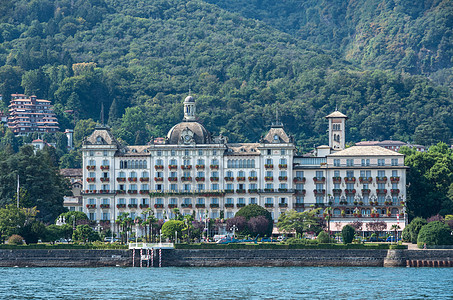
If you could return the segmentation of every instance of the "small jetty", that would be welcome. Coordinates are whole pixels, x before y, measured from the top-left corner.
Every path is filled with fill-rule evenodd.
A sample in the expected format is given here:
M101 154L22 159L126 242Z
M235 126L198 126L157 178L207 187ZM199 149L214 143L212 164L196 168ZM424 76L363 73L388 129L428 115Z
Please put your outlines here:
M138 251L139 255L139 266L142 267L146 266L147 267L154 267L154 258L158 256L158 267L162 267L162 249L174 249L174 243L129 243L129 250L132 250L132 267L135 267L136 261L136 254Z

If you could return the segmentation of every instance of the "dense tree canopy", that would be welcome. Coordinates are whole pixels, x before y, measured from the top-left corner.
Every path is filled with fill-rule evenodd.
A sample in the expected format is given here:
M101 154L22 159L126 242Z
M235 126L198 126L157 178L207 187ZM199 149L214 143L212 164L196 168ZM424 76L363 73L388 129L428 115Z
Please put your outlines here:
M37 217L47 223L54 222L55 218L66 209L63 208L63 195L69 195L69 183L60 174L55 159L55 149L48 147L34 154L33 146L23 146L17 154L7 155L0 156L0 207L16 202L17 196L16 194L17 180L18 175L20 182L20 199L19 203L20 207L32 207L36 206L39 212Z

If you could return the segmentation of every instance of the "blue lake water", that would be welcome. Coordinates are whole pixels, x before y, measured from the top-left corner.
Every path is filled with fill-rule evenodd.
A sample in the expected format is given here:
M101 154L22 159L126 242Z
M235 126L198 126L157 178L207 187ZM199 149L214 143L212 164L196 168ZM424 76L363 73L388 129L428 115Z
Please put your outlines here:
M7 299L309 299L418 299L422 298L439 299L453 299L453 268L390 268L294 267L248 267L246 268L31 268L0 268L0 299Z

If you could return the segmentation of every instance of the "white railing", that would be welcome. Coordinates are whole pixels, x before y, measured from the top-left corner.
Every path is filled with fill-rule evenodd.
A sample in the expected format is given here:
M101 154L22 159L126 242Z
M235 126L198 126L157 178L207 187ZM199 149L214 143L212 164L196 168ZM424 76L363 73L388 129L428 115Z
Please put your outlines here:
M160 249L158 248L165 249L174 249L174 244L172 243L129 243L129 249L152 249L150 248L156 249Z

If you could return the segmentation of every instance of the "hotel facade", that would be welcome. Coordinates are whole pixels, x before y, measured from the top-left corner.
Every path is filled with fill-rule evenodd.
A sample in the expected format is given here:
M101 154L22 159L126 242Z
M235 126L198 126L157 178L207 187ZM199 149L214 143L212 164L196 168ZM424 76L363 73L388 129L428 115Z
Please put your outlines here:
M302 211L316 207L321 208L320 214L328 217L330 230L339 231L346 224L356 221L362 222L364 232L368 222L384 221L390 231L391 225L398 224L402 230L405 226L404 205L406 190L406 167L404 163L404 155L378 146L355 146L345 149L345 133L346 115L336 111L326 117L329 123L329 145L318 146L313 156L295 156L295 145L292 137L287 135L281 124L273 125L264 137L256 143L229 143L227 137L211 135L197 120L194 97L188 96L184 101L184 120L172 127L162 142L139 146L125 146L118 142L107 128L99 127L83 141L83 199L81 208L93 222L114 222L121 213L128 213L133 218L142 216L145 210L151 209L158 219L173 216L173 209L177 207L182 214L195 214L197 218L232 218L241 207L254 203L267 208L276 222L281 213L291 209Z

